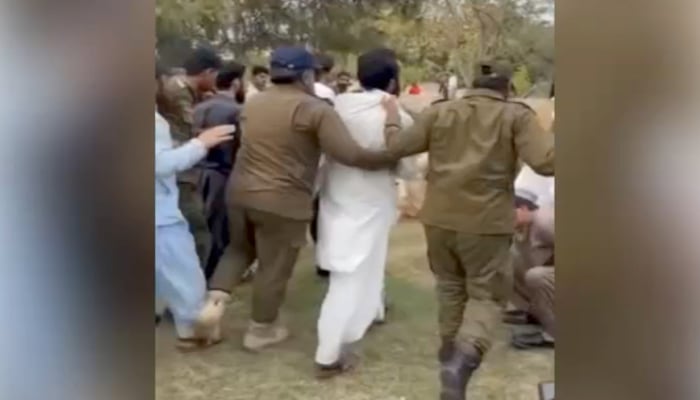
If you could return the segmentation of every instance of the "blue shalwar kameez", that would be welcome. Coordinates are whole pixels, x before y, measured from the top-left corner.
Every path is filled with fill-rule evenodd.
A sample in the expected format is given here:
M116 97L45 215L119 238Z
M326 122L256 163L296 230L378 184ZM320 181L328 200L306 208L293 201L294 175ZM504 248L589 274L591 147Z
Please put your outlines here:
M193 337L193 325L204 305L206 297L206 282L196 251L194 239L189 231L187 223L178 206L178 190L176 182L176 173L189 169L205 156L208 151L200 140L194 139L175 148L167 121L156 112L155 117L155 221L156 225L155 240L155 267L156 295L165 302L173 315L178 336L183 339Z

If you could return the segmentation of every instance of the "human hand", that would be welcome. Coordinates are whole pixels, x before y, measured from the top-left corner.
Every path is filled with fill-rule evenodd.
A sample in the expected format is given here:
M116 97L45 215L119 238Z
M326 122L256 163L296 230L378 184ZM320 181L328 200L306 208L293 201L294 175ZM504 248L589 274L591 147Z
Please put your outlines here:
M210 149L217 146L222 143L229 141L233 139L233 134L236 130L235 125L220 125L215 127L207 129L198 135L197 138L208 149Z
M399 108L398 101L396 97L391 95L383 98L381 103L386 112L388 117L392 117L399 118Z
M524 228L528 226L532 223L534 215L532 211L525 207L516 208L516 216L515 225L516 229L520 229Z

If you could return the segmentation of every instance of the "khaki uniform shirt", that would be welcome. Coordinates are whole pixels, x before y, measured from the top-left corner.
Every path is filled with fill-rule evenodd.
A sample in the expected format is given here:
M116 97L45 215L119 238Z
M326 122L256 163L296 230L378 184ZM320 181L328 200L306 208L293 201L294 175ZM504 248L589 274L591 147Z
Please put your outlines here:
M390 134L387 138L389 151L397 157L429 151L426 197L420 216L424 224L446 229L469 233L484 234L508 234L514 232L514 181L517 175L519 158L541 175L550 176L554 174L554 135L541 127L533 110L524 104L508 101L499 92L483 89L477 89L470 92L462 99L435 104L422 113L411 128L399 134Z
M165 82L164 89L165 104L160 111L162 116L169 122L171 129L171 134L174 140L178 144L184 144L195 136L193 129L193 113L194 107L201 99L196 92L187 82L186 77L180 76L173 76ZM199 179L199 175L195 168L178 174L178 182L183 183L197 184Z
M241 143L233 173L229 181L228 198L234 204L298 220L310 220L312 216L312 195L321 152L343 164L370 169L393 167L395 160L388 152L370 152L359 147L350 135L341 119L334 109L324 101L311 95L292 85L276 85L258 94L244 104L241 119ZM390 130L397 121L387 121Z

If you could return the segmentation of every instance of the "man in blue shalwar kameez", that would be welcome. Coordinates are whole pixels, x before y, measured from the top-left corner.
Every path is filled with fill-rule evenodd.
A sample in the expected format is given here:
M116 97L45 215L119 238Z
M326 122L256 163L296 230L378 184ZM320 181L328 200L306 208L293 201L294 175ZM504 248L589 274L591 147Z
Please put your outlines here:
M166 120L156 112L155 117L155 212L156 238L155 265L156 295L165 302L173 315L178 337L178 347L184 350L198 349L220 342L220 335L216 328L223 312L223 305L217 302L207 301L205 278L197 255L194 241L184 217L178 206L178 192L175 174L190 168L204 157L210 148L232 139L231 133L236 128L230 125L219 126L208 130L191 140L176 147L170 133L170 128Z

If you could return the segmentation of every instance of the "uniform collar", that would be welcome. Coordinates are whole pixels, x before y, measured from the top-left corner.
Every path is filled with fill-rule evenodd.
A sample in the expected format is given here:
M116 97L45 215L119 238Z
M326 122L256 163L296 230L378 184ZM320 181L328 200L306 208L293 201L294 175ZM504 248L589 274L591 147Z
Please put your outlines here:
M271 91L281 93L288 93L309 94L303 89L295 84L274 84L269 88L265 91Z
M496 91L489 89L481 88L476 89L470 89L465 97L486 97L498 100L505 101L506 97L502 94Z

